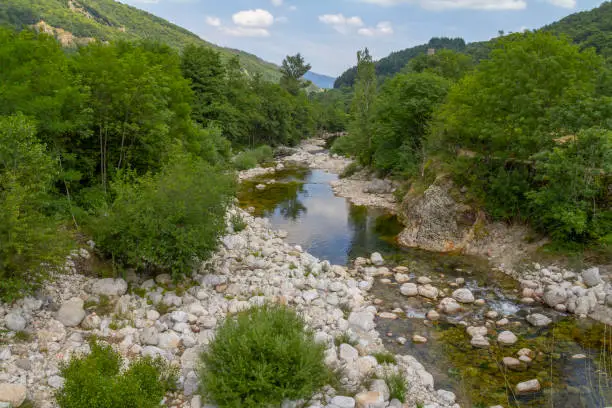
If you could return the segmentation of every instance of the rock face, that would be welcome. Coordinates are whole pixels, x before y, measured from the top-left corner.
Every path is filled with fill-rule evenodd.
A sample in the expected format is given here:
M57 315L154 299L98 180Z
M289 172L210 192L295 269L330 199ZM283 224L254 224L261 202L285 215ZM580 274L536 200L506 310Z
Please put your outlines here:
M112 296L120 296L124 295L127 291L128 287L127 283L122 279L116 279L109 278L105 279L99 279L93 283L91 289L91 293L99 295Z
M19 407L25 400L27 391L25 386L20 384L16 384L0 383L0 402L6 402L10 404L14 407Z
M73 299L63 304L62 305L57 313L56 319L60 322L65 326L69 327L73 327L78 326L85 317L85 312L83 308L84 303L81 299L73 298Z

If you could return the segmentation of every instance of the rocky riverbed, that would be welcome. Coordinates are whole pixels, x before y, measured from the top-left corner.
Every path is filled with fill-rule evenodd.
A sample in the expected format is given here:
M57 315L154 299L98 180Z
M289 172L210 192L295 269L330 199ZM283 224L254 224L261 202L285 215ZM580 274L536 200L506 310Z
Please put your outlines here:
M53 393L62 386L59 367L73 355L89 352L88 338L93 335L114 345L127 360L136 356L161 356L181 367L180 392L166 397L165 406L199 408L203 403L196 393L198 385L196 369L199 353L210 341L218 324L230 315L263 302L285 303L303 314L310 327L316 331L316 340L327 345L326 364L342 370L341 383L351 395L340 395L330 387L304 404L311 407L346 407L403 406L397 401L389 401L389 391L383 381L365 381L376 373L382 379L387 371L399 371L405 376L410 390L407 406L454 407L454 394L434 388L433 378L415 358L398 355L396 364L380 365L373 354L384 349L376 328L377 307L370 303L368 292L375 278L364 273L367 267L385 271L381 257L373 256L375 267L367 259L359 259L354 267L349 268L320 261L302 250L283 241L284 232L272 230L265 219L253 217L238 209L232 209L229 215L239 214L248 225L243 231L225 236L217 253L187 280L176 284L166 274L143 280L132 274L128 279L97 279L80 275L76 268L90 259L90 253L85 247L68 259L66 273L45 287L37 297L20 300L13 305L3 305L0 309L4 331L0 348L0 399L18 407L28 398L38 407L54 407ZM336 339L348 339L349 343L336 344Z

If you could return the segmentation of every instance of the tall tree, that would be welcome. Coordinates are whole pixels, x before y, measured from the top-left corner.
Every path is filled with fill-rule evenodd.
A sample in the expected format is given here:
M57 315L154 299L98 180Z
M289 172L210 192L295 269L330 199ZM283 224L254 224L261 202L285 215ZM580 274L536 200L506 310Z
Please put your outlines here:
M358 51L357 56L358 63L357 68L357 77L354 95L351 108L352 120L349 127L349 132L354 145L355 152L360 161L365 164L371 164L372 146L372 134L374 107L377 89L377 82L374 63L368 49Z
M294 56L288 56L283 60L281 68L282 77L280 83L287 91L294 95L297 95L300 89L305 88L310 83L302 81L302 77L311 69L311 65L306 63L303 57L299 53Z

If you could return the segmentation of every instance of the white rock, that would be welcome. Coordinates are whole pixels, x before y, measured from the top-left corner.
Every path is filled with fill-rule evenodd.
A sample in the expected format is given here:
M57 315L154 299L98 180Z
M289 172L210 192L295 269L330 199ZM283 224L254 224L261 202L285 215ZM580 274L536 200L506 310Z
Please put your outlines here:
M330 402L330 406L327 407L340 408L355 408L355 401L353 398L344 396L335 396Z
M381 254L377 252L373 252L375 253L372 253L370 259L373 265L377 266L381 266L384 264L384 260Z
M0 383L0 401L11 403L10 404L15 407L19 407L26 400L27 390L25 386L21 384L16 384Z
M181 339L178 334L173 331L169 331L160 334L159 336L158 347L162 349L174 349L178 348Z
M602 281L601 277L600 276L599 268L595 267L582 271L582 278L584 283L589 287L591 287L599 285Z
M349 362L355 361L359 357L359 353L358 352L355 348L348 344L341 344L339 348L339 351L340 359Z
M461 288L456 290L452 293L452 297L460 303L472 303L476 300L474 296L470 290L466 288Z
M531 380L519 383L516 387L515 390L517 394L521 395L530 393L537 392L541 389L541 385L537 379L533 379Z
M16 312L11 312L5 316L5 324L8 329L12 331L21 331L25 329L27 322L25 318L20 314Z
M404 283L400 288L400 292L402 295L410 297L419 295L418 294L418 288L416 284L412 283Z
M497 341L502 345L512 345L518 341L518 340L517 336L513 333L509 331L502 331L498 336Z
M62 305L56 315L56 319L60 322L65 326L69 327L73 327L78 326L85 317L86 314L83 308L84 303L82 299L74 298L62 304Z
M552 321L551 319L544 315L537 313L536 313L528 316L527 316L526 320L532 325L537 327L541 327L549 325Z
M99 295L112 296L121 296L127 292L128 286L124 279L119 278L117 279L107 278L105 279L101 279L94 281L91 287L91 293Z

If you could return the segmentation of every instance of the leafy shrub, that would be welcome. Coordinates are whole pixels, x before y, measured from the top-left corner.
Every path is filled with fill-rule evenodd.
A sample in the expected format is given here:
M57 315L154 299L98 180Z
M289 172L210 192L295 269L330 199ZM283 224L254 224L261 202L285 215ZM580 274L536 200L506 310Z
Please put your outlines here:
M152 408L159 407L160 402L166 393L174 388L177 379L176 370L171 369L163 359L142 358L131 363L126 370L121 371L122 357L109 346L101 345L94 341L90 343L91 353L85 357L74 357L60 369L65 380L64 387L56 393L57 402L61 408Z
M103 252L109 255L120 265L133 265L143 268L160 268L176 274L189 273L195 261L204 259L216 248L218 236L225 230L225 213L234 188L231 174L224 173L202 161L188 156L178 155L158 175L147 175L137 178L130 174L124 174L111 184L115 199L109 209L99 209L99 213L90 226L95 240Z
M312 332L304 329L305 322L292 310L279 306L262 306L241 313L234 319L229 317L219 329L214 340L206 351L201 356L200 372L202 380L202 390L208 397L222 408L229 407L243 408L277 406L285 399L296 400L309 397L320 389L329 378L330 374L323 362L324 356L324 346L315 343Z
M264 163L273 159L273 150L269 145L264 145L255 149L247 150L237 155L234 159L234 164L237 170L247 170L256 167L260 164Z
M612 131L591 128L581 132L572 140L567 141L549 151L545 151L536 156L536 180L541 184L527 195L534 212L534 223L541 228L550 233L552 237L559 241L569 240L582 242L599 241L604 244L612 243L612 194L610 190L612 183Z
M46 277L49 266L61 264L70 246L68 236L56 221L48 214L47 207L50 200L50 192L58 173L56 162L47 153L45 147L37 140L35 126L23 114L7 117L0 117L0 300L11 301L34 290Z

